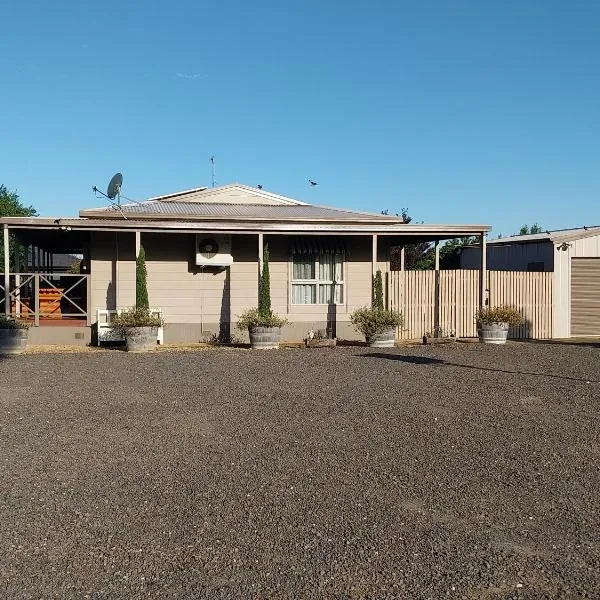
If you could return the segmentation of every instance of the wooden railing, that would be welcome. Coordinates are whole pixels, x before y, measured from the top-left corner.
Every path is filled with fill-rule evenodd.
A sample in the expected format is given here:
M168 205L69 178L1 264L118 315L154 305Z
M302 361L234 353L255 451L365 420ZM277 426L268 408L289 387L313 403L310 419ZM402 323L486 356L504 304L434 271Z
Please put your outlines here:
M10 273L8 279L8 293L6 293L6 277L0 272L0 312L22 320L30 321L34 325L39 326L41 322L62 319L70 319L85 320L87 324L91 325L91 318L88 307L90 295L90 276L86 274L63 273L58 274L38 273Z

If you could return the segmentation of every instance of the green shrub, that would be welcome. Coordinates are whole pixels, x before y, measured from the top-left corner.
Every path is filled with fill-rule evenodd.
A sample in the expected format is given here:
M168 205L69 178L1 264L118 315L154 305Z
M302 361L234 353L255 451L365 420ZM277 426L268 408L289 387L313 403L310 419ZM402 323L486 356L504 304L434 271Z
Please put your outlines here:
M258 311L264 318L268 318L271 313L270 281L269 264L269 259L270 257L268 245L266 245L263 254L263 264L260 282Z
M114 316L111 321L109 327L125 338L129 329L137 327L163 327L164 321L160 316L153 314L146 308L141 308L133 307L123 311L119 314Z
M267 327L281 327L287 323L286 319L278 316L271 311L267 314L261 314L257 308L252 308L239 315L236 327L240 330L246 330L250 327L254 326Z
M5 329L16 330L27 329L31 326L25 322L11 317L4 314L0 314L0 329Z
M500 306L496 307L489 307L481 309L476 313L476 322L478 325L485 324L506 323L511 326L518 326L524 324L524 318L520 311L511 306Z
M147 285L147 272L145 258L145 251L142 245L140 246L140 250L136 260L136 309L149 309L149 303Z
M402 314L398 311L382 309L372 308L366 306L356 309L351 315L351 322L357 330L361 333L368 339L374 334L382 333L391 328L403 327L404 321Z
M248 310L238 316L237 329L242 330L246 330L250 327L256 326L263 327L281 327L287 323L286 319L274 314L271 308L270 286L269 263L270 256L267 244L264 249L263 258L263 266L259 289L259 306Z
M383 289L382 274L380 270L377 270L376 274L373 278L372 303L372 308L380 311L384 311Z

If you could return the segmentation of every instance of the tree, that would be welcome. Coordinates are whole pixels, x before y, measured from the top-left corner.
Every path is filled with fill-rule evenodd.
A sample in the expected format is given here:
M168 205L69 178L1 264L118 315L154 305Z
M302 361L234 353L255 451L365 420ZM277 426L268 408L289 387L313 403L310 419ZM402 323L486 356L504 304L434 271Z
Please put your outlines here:
M538 224L540 223L534 223L531 227L530 229L527 224L526 224L522 226L521 227L519 231L519 235L523 235L536 234L542 233L542 227Z
M260 283L258 312L261 317L268 318L271 314L270 280L269 265L269 250L268 245L265 245L263 253L263 262L262 273Z
M140 246L140 250L136 260L136 309L147 310L149 309L149 303L147 285L147 272L145 258L145 252L143 246Z
M20 200L19 196L16 191L9 191L4 185L0 185L0 217L26 217L37 216L37 211L31 206L25 206ZM26 263L26 248L16 240L15 236L12 233L9 237L9 254L11 262L11 268L15 268L14 261L14 255L15 243L18 250L21 263ZM3 270L4 266L4 251L2 243L0 239L0 269Z
M377 270L376 274L373 278L372 303L372 308L382 311L384 309L383 292L383 288L382 275L381 270Z

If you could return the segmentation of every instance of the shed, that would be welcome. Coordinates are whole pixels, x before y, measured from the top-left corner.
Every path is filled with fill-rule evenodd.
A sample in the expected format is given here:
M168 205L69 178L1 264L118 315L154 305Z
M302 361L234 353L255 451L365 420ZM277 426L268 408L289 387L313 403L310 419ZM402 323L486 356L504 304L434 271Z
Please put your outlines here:
M487 268L491 270L516 271L546 271L554 273L553 337L558 338L586 336L600 336L600 226L587 227L549 231L537 234L505 237L487 242ZM476 245L462 249L460 265L462 269L472 269L479 268L481 261L481 248Z

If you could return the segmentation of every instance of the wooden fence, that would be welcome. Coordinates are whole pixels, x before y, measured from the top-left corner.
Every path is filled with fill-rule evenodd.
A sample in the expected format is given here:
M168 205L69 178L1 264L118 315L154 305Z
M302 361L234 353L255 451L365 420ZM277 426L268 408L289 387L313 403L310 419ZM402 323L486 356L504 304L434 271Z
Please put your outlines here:
M388 273L388 307L402 311L405 318L405 327L396 334L399 339L414 339L435 331L436 325L445 335L452 334L458 337L476 337L475 315L479 305L479 280L480 274L478 270L442 270L436 278L436 271L393 271ZM487 297L489 306L510 305L522 310L526 323L520 327L510 329L509 337L520 339L529 338L542 339L552 338L553 272L529 272L487 271Z

